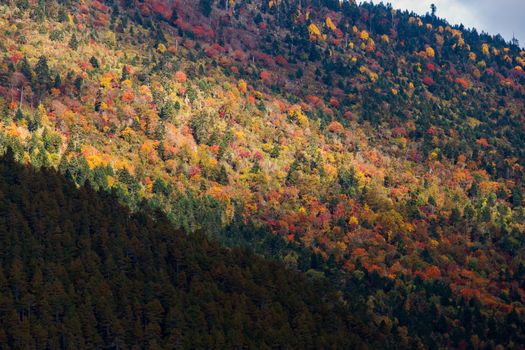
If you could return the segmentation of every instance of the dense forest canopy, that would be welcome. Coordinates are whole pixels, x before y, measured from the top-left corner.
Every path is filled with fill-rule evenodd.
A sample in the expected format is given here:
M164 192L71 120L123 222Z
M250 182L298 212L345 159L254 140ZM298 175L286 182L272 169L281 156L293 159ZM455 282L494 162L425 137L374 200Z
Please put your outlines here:
M394 10L390 5L330 0L198 0L194 1L136 0L19 0L0 3L0 149L12 149L16 161L37 168L54 169L77 186L111 194L138 216L147 206L160 213L177 232L206 234L227 247L244 246L310 280L326 280L341 293L352 314L375 331L376 327L394 343L409 347L518 348L523 344L525 312L525 216L523 192L525 157L525 51L515 42L449 24L431 11L425 16ZM325 338L335 342L342 326ZM357 344L364 334L355 331Z
M2 348L27 349L148 348L200 348L204 349L245 348L343 348L368 346L378 342L383 336L374 328L353 316L325 280L309 281L297 273L291 273L278 263L266 261L243 249L226 250L199 234L189 235L176 231L165 216L145 208L138 214L133 214L119 203L114 195L96 192L89 186L77 189L74 183L51 170L36 171L18 164L8 157L0 161L1 220L0 225L0 343ZM376 339L365 339L373 333Z

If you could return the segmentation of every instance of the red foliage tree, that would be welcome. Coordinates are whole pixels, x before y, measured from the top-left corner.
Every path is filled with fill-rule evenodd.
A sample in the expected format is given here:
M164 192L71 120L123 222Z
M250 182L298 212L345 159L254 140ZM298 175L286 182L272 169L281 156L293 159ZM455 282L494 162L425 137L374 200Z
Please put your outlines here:
M430 86L434 85L434 81L430 76L429 78L428 76L423 79L423 84L427 85L425 86Z
M181 71L177 71L174 77L177 82L182 83L187 81L187 77L185 73Z

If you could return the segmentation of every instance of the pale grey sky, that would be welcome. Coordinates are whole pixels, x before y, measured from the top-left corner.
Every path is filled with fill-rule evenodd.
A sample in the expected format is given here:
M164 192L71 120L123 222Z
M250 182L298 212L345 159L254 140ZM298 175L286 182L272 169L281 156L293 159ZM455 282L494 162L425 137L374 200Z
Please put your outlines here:
M430 11L430 6L433 2L437 8L437 16L445 19L452 24L458 24L462 23L466 27L475 27L479 32L484 31L493 35L500 33L508 42L513 37L513 33L520 42L520 47L525 47L525 0L383 0L384 4L390 2L394 8L411 10L419 14L424 14ZM377 0L373 2L378 4Z

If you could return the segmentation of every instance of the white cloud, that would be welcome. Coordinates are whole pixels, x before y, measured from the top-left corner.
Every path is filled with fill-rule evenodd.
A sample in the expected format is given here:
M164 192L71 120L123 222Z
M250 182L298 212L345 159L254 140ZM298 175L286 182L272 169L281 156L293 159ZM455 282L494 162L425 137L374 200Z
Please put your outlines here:
M451 24L462 24L466 27L470 28L475 27L479 32L484 31L494 35L500 33L506 40L510 40L514 33L516 37L522 41L522 45L525 44L525 22L523 21L525 10L525 0L413 0L384 0L385 3L390 2L394 8L411 10L419 14L424 14L430 11L430 6L433 2L437 8L437 16L444 18Z

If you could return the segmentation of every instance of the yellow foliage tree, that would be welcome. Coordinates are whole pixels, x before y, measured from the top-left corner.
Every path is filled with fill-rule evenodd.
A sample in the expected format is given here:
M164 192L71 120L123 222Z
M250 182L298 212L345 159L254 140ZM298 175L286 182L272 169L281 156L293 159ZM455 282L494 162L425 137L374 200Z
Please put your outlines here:
M489 56L490 55L489 46L489 45L485 43L483 44L482 45L482 52L485 56Z
M164 44L160 43L159 43L157 47L157 49L161 54L165 53L167 49L166 48Z
M247 83L243 80L242 79L238 81L238 87L240 92L244 94L247 92Z
M333 22L330 17L327 16L326 19L326 25L330 30L335 31L337 28L335 24Z
M296 120L298 124L302 127L307 127L309 126L308 117L302 112L300 107L298 106L293 106L288 112L290 119L295 120Z
M141 154L142 154L145 156L149 155L150 153L156 149L156 148L160 143L159 141L147 140L141 145L140 150Z
M313 23L311 23L308 27L309 34L316 37L321 37L321 33L318 27Z
M111 87L111 82L113 81L114 77L114 75L110 72L106 73L100 78L100 85L106 89L110 89Z
M425 51L426 55L430 58L434 58L435 56L435 52L433 48L431 47L427 47Z

